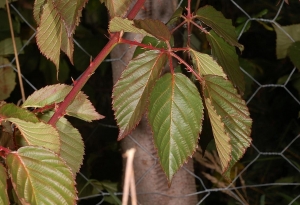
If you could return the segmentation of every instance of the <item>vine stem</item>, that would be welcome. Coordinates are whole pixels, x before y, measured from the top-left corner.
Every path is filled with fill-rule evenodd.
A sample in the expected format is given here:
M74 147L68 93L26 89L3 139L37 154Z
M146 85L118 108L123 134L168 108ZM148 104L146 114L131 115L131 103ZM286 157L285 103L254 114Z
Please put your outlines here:
M6 4L8 17L10 29L11 35L13 46L14 52L16 63L16 65L18 73L18 78L20 86L21 93L22 97L22 101L25 102L25 93L22 79L20 65L17 50L16 44L14 36L14 32L11 18L11 14L9 5L8 0L6 0Z
M65 111L85 84L90 77L95 71L105 58L118 43L120 43L120 40L123 34L123 32L118 32L111 34L109 42L105 45L105 46L90 64L79 79L75 82L74 81L74 85L72 89L65 98L63 102L59 103L55 112L51 118L48 123L49 124L55 127L55 125L60 118L65 115ZM137 14L144 4L146 0L138 0L127 16L128 19L132 20Z

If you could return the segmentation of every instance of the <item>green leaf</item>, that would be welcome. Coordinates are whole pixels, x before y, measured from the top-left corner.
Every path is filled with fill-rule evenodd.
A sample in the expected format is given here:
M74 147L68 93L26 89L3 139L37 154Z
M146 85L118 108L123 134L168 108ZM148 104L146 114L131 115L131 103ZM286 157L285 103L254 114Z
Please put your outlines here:
M74 175L78 172L81 165L83 161L84 150L84 146L81 135L80 134L78 130L71 125L72 124L67 121L67 119L62 117L59 120L56 124L56 128L58 132L61 144L60 151L60 156L67 164L72 170L72 171ZM46 121L44 122L48 122L52 116L54 112L48 112L42 115L41 115L40 119Z
M22 203L23 204L63 204L67 205L76 204L76 200L77 200L74 177L70 169L59 156L51 151L41 147L21 147L18 151L7 154L6 163L9 169L9 174L11 178L13 187Z
M277 59L282 59L286 57L288 49L294 42L287 36L287 34L291 36L290 37L296 41L300 41L300 24L293 24L295 25L285 26L281 26L281 29L279 28L275 25L273 25L274 28L277 36L276 41L276 49ZM282 29L285 31L284 33L282 30Z
M43 10L44 6L47 2L47 0L35 0L34 3L33 14L34 18L39 26L41 18L41 17Z
M27 121L35 123L39 122L38 118L31 112L25 109L19 107L13 104L9 103L5 104L0 107L0 117L4 119L11 118L17 118L21 120Z
M6 8L6 0L0 0L0 8ZM8 1L11 2L18 1L16 0L10 0L12 1Z
M226 170L228 167L228 165L232 158L231 157L232 147L230 141L230 136L226 133L224 123L223 123L220 115L218 115L210 99L209 98L205 98L205 103L208 113L208 114L211 124L217 150L219 154L220 161L222 170Z
M8 176L7 178L6 168L2 165L4 164L0 163L0 191L1 189L0 196L0 204L2 205L6 205L10 204L9 201L9 199L7 191L7 182Z
M212 54L213 56L225 71L234 85L238 87L240 92L244 94L245 87L245 83L243 74L239 67L238 55L236 53L235 47L234 47L230 45L216 34L212 29L207 35L206 35L211 47L212 47Z
M171 183L172 178L178 170L188 159L188 157L192 155L198 144L198 139L202 128L203 110L203 104L199 93L195 85L185 76L179 73L173 74L168 73L159 79L154 87L150 97L149 112L148 117L150 125L154 133L154 141L155 145L158 150L158 155L160 159L160 163L168 179L169 183Z
M7 38L1 41L0 42L0 55L7 55L14 54L14 52L13 43L11 38ZM15 38L16 47L18 51L22 48L22 43L20 38L18 37ZM24 52L22 51L18 54L23 54Z
M217 115L221 116L222 123L224 123L226 133L230 136L230 143L232 148L231 155L231 160L227 164L223 164L222 168L224 172L225 177L230 178L230 170L233 166L243 155L248 147L250 146L251 140L250 136L251 132L252 121L247 107L245 101L240 97L230 81L219 76L208 75L203 78L205 78L205 82L203 90L205 98L210 100L212 105L216 111ZM227 155L227 152L220 152L218 150L220 158ZM215 135L215 141L221 140Z
M61 17L57 9L53 3L53 1L48 1L45 3L43 3L43 7L38 28L37 29L37 33L36 37L38 46L40 50L46 58L51 60L56 66L57 71L59 67L60 53L60 48L64 51L72 62L73 57L73 37L67 34L67 31L65 27Z
M172 27L176 26L177 22L180 20L183 10L182 6L181 8L180 6L173 14L169 21L168 20L167 25L168 27Z
M79 23L81 15L82 10L88 0L67 0L69 1L61 0L56 0L54 1L53 2L54 6L57 10L60 15L61 19L63 22L67 31L67 33L66 31L68 37L71 37L74 32L76 27Z
M227 78L227 77L223 70L212 57L206 54L198 52L190 48L189 50L193 61L194 66L198 69L198 71L202 76L207 75L214 75L221 76L225 78Z
M62 102L67 95L71 90L72 86L60 84L53 85L47 86L35 92L27 98L22 107L42 107L56 103ZM91 103L87 98L87 97L83 92L79 92L79 93L73 101L66 110L66 114L84 120L88 121L101 119L105 117L96 112L95 109Z
M235 33L235 29L232 25L232 24L231 20L225 18L221 12L217 11L214 7L210 6L205 6L197 10L196 14L198 19L202 21L202 22L210 27L219 35L226 41L231 45L234 46L238 47L241 51L244 49L243 45L239 44L237 41L237 34Z
M143 44L151 45L157 48L160 48L167 49L167 44L164 42L157 39L153 37L145 36L141 42ZM149 51L150 49L145 48L137 46L133 55L133 59L134 58L140 54L144 53L145 51Z
M105 3L105 4L109 11L110 17L112 18L116 16L123 16L125 14L129 7L132 1L133 0L100 0L101 3Z
M297 67L300 72L300 57L299 59L300 53L300 41L298 41L294 43L288 48L288 55L290 59L294 65L296 67Z
M5 65L9 65L9 61L7 59L0 56L0 66L3 66L3 67L0 68L0 100L3 100L9 97L11 93L14 89L16 84L15 80L16 78L16 74L12 68L13 67L4 66Z
M153 35L149 33L142 29L140 29L134 26L134 22L132 20L124 19L119 17L115 17L110 21L109 26L109 32L119 32L121 31L128 32L145 35L152 37L154 37Z
M44 147L52 150L57 153L59 153L60 149L60 144L58 132L50 125L46 124L42 122L34 123L21 120L17 118L8 118L5 120L7 120L15 124L18 129L20 130L21 134L27 145L35 145Z
M133 128L138 124L146 110L146 107L148 103L148 98L150 94L155 82L158 78L167 60L167 55L154 50L152 51L146 51L130 61L127 68L123 72L119 80L115 85L113 91L113 109L115 112L115 117L120 130L119 133L118 140L123 138L132 131Z
M134 22L134 26L136 26L136 27L144 30L160 40L165 41L169 41L171 38L171 34L167 26L162 22L158 20L150 19L141 19L137 20L133 20Z

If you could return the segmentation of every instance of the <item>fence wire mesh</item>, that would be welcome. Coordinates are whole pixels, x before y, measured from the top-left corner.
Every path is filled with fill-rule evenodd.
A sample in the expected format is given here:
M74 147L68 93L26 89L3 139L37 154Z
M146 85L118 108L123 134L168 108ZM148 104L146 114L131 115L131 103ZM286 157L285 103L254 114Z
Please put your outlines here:
M217 157L214 153L208 154L203 158L198 160L202 165L206 166L206 170L192 172L186 169L195 179L198 185L197 192L188 195L199 195L199 202L196 204L205 204L210 197L220 196L219 194L225 195L234 199L236 204L249 204L249 198L251 198L251 191L261 192L260 197L251 201L256 200L255 204L264 204L265 197L273 197L264 194L263 189L271 190L269 193L276 187L280 187L292 190L290 195L281 197L286 198L285 202L290 205L295 204L300 204L300 193L298 180L290 181L280 180L275 178L268 181L262 180L255 180L249 181L244 179L250 169L252 169L259 161L260 171L256 177L264 176L264 166L261 165L261 162L267 159L273 158L273 160L282 160L277 166L283 166L282 169L293 169L299 176L300 170L296 161L297 157L292 158L290 150L292 146L294 150L299 144L300 133L295 133L290 139L290 143L276 145L273 149L268 149L263 146L257 146L255 138L246 154L247 158L234 175L235 176L232 182L226 182L213 175L213 172L209 172L210 168L216 169L218 163ZM240 69L245 73L246 79L252 81L252 86L257 88L247 96L247 105L257 102L254 100L259 95L263 95L269 92L278 92L278 89L282 89L287 94L287 98L300 106L300 100L298 95L288 86L290 81L297 72L297 67L291 68L284 82L261 83L261 79L257 79L253 73L241 66ZM252 17L243 7L243 1L239 0L229 0L234 8L239 10L242 16L246 18L245 23L238 37L240 40L243 36L248 24L252 22L260 22L269 24L281 30L292 42L296 42L282 27L277 21L284 7L287 7L284 0L280 1L276 6L277 10L274 16L268 19ZM14 5L10 4L11 8L27 25L33 32L20 50L19 54L24 51L25 47L35 38L36 30ZM104 197L112 194L117 195L122 195L122 192L111 193L102 191L99 187L95 187L99 193L79 198L81 200L97 197L101 199L94 204L104 204ZM113 129L118 129L113 125L107 125L99 122L94 128L90 135L91 136L96 132L99 127L104 126ZM80 43L75 40L75 44L88 58L92 57L86 49ZM23 75L24 80L34 91L37 88ZM9 65L4 65L0 67L10 66L15 70L15 58L13 58ZM91 181L83 173L78 174L89 183ZM122 56L117 59L107 59L106 62L117 61L122 60ZM158 163L156 156L153 156L146 149L145 152L152 156ZM143 178L137 180L137 185ZM141 146L136 140L137 146ZM144 177L150 171L145 172ZM188 197L186 195L178 197ZM154 168L154 164L150 169ZM277 192L273 194L281 194ZM213 162L216 165L212 166ZM282 116L276 116L280 118ZM275 138L278 136L272 136ZM267 173L271 175L272 173Z

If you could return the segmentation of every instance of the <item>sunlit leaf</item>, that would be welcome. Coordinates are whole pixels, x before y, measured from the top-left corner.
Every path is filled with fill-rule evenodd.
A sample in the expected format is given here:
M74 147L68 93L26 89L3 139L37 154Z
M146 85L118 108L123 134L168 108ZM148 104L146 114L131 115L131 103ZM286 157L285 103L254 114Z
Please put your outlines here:
M101 3L105 3L105 4L109 11L109 13L111 17L112 18L116 16L123 16L126 12L128 10L129 6L132 1L133 0L100 0Z
M288 55L290 59L294 65L296 67L297 67L300 72L300 57L299 59L300 53L300 41L298 41L294 43L288 48Z
M0 42L0 55L7 55L14 54L14 52L13 43L11 38L7 38L1 41ZM17 37L13 40L15 40L17 50L19 51L22 47L22 43L20 38L18 37ZM21 51L20 54L22 54L25 52Z
M190 49L190 51L194 66L198 69L198 71L202 76L211 74L212 75L216 75L221 76L225 78L227 78L226 75L223 70L218 64L212 57L206 54L198 52L192 49Z
M154 141L155 145L158 150L158 155L160 159L160 163L170 183L174 175L183 164L194 152L198 144L199 133L201 132L203 115L203 104L199 93L195 85L185 76L179 73L173 74L167 73L156 82L150 97L149 112L148 117L150 125L154 134Z
M59 156L51 151L41 147L23 147L18 150L7 155L6 162L9 169L9 174L11 178L13 186L22 204L62 204L67 205L76 204L77 198L74 177L70 169Z
M237 41L237 34L235 33L235 29L232 24L231 20L225 18L222 13L218 11L213 7L208 5L201 8L196 11L197 18L201 20L202 22L210 27L219 35L226 41L231 45L235 46L242 50L244 49L243 45L239 44Z
M24 140L26 141L27 145L33 145L42 146L46 148L50 149L57 153L59 153L60 149L60 142L58 133L55 128L52 127L52 126L42 122L35 123L29 122L15 118L9 118L5 119L7 120L15 124L15 125L20 131Z
M121 31L134 33L141 34L149 36L154 37L154 36L142 29L140 29L134 26L134 22L130 20L121 18L119 17L115 17L110 21L109 26L109 31L112 32L119 32Z
M0 107L0 117L4 119L11 118L17 118L22 120L31 122L35 123L39 122L38 118L31 112L25 109L19 107L15 105L10 103L6 103Z
M300 41L300 34L299 36L300 30L300 24L293 24L295 25L285 26L281 26L281 28L277 27L277 25L273 25L274 28L276 33L276 49L277 59L281 59L286 57L287 55L288 48L294 43L292 40L292 39L296 41Z
M7 177L6 168L2 165L4 164L0 163L0 191L1 189L0 194L0 204L3 205L9 205L10 203L9 204L9 199L7 191Z
M80 167L83 161L84 149L84 145L82 139L82 138L78 130L71 125L67 120L67 119L62 117L59 120L56 124L56 128L58 132L61 144L60 153L60 157L64 159L64 160L67 164L72 170L73 174L76 174L79 170ZM44 114L39 118L41 119L47 122L48 122L53 114L53 112L48 112Z
M16 78L16 74L12 68L13 67L5 66L0 68L0 100L3 100L9 97L11 93L14 89L16 84L15 80ZM0 56L0 66L7 65L9 65L9 61L7 59Z
M118 140L123 138L132 131L141 119L143 114L145 113L148 102L148 98L153 87L155 82L159 76L166 62L167 58L166 54L161 53L158 51L146 51L130 61L127 68L123 72L119 80L115 85L113 91L113 108L115 112L115 117L120 130Z
M251 132L252 121L247 107L245 102L240 96L235 89L230 81L219 76L208 75L204 77L205 82L203 90L205 98L210 100L212 105L216 111L217 115L221 116L222 123L224 123L226 133L230 136L230 142L232 149L231 155L231 159L227 166L223 165L223 169L225 177L230 178L230 170L233 166L244 154L247 148L250 146L251 140L250 136ZM225 154L223 153L219 153L219 157Z
M134 26L136 26L136 27L144 30L154 36L160 40L165 41L169 41L171 37L171 34L168 28L165 24L158 20L150 19L137 19L139 20L134 20Z
M238 87L241 93L244 93L245 88L245 84L243 74L239 67L238 55L236 53L235 47L234 47L230 45L220 37L212 30L206 35L211 47L212 47L212 54L213 56L224 70L229 77L229 78L234 84L234 85Z
M34 18L39 26L40 22L41 18L40 20L43 10L44 6L47 2L47 0L36 0L34 1L33 14Z

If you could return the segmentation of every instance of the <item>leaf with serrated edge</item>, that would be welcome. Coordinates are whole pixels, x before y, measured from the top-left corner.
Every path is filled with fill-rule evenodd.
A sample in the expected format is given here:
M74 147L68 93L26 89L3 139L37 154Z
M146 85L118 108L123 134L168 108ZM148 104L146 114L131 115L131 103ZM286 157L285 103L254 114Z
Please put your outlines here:
M17 118L22 120L31 122L35 123L39 122L38 118L31 112L25 109L19 107L13 104L9 103L7 103L0 107L0 117L4 119L9 118Z
M125 14L129 7L132 0L100 0L101 3L105 3L106 7L108 8L109 12L111 18L117 16L123 16Z
M148 98L156 80L159 76L165 64L167 59L167 55L154 50L152 51L147 51L139 55L135 58L130 61L127 68L123 72L119 80L115 85L113 91L113 109L115 112L115 117L120 130L118 140L123 138L132 131L137 124L138 124L146 110Z
M218 76L208 75L204 77L205 84L204 89L204 94L205 98L209 98L218 115L220 115L223 123L224 123L226 133L228 133L230 137L230 143L232 147L231 158L230 162L224 171L225 177L230 178L230 170L233 166L244 154L246 150L251 144L251 138L250 138L252 122L248 109L244 100L240 96L235 89L230 81Z
M72 124L67 121L67 119L62 117L59 120L56 124L56 128L58 132L61 144L60 155L60 157L64 159L67 164L72 170L73 174L75 174L78 172L83 160L84 150L84 145L82 139L82 138L78 130L71 125ZM40 117L40 119L46 121L44 122L48 122L53 114L53 112L47 112Z
M110 21L109 26L109 32L119 32L121 31L135 33L149 36L154 37L154 36L142 29L140 29L134 26L134 22L130 20L121 18L119 17L115 17Z
M50 149L57 153L59 153L60 149L60 146L59 135L55 128L54 128L50 125L46 124L42 122L35 123L29 122L15 118L9 118L5 119L15 124L16 126L20 131L22 135L22 136L27 143L29 145L33 145L42 146L46 148Z
M39 107L43 107L47 105L50 105L54 103L58 103L63 101L66 96L70 91L72 88L72 86L70 86L62 84L55 84L57 85L53 85L47 86L36 91L26 99L22 106L23 107L32 107L36 108Z
M13 67L5 66L2 65L9 65L9 61L7 59L0 56L0 66L4 66L1 68L0 69L0 100L3 100L9 97L11 93L14 89L16 84L15 80L16 78L16 74L12 68Z
M237 35L233 26L231 20L225 18L221 12L217 11L214 7L210 6L205 6L197 10L196 15L197 18L210 27L219 35L223 38L230 44L237 47L242 51L244 49L243 45L239 44L237 41Z
M7 154L6 163L9 169L9 174L15 191L22 203L23 204L62 204L67 205L76 204L77 197L76 192L74 175L72 173L70 169L58 155L51 151L41 147L26 146L19 149L18 151Z
M189 49L193 62L194 66L198 69L199 74L203 76L205 75L209 75L209 74L221 76L225 78L227 78L227 77L222 68L218 64L212 57L206 54L198 52L190 48L190 51Z
M7 177L6 168L2 165L4 164L0 163L0 191L1 189L0 196L0 204L3 205L7 205L9 204L9 200L7 190Z
M67 1L63 0L54 0L53 3L58 12L59 13L67 31L68 37L71 37L74 32L75 29L79 22L80 16L81 18L81 13L83 8L87 2L89 0L71 0Z
M281 59L286 57L288 49L294 42L293 43L292 39L296 41L300 41L300 34L299 36L300 30L300 24L296 24L287 26L281 26L281 28L280 28L275 24L273 24L276 34L276 51L277 59ZM283 32L282 30L283 28Z
M211 105L211 100L207 98L205 98L205 103L208 113L208 114L211 124L214 137L216 146L219 156L221 164L222 170L226 170L231 159L231 155L232 149L230 142L230 138L228 134L226 133L224 125L221 118L216 112L212 104Z
M33 14L34 18L39 26L40 23L40 18L43 11L43 6L46 4L47 0L35 0L34 3Z
M220 37L212 30L206 35L211 47L212 47L212 54L213 56L225 71L229 77L229 78L234 84L234 85L238 87L241 93L244 93L245 87L245 83L243 74L239 67L238 55L236 53L235 47L228 44L224 39Z
M182 6L181 8L180 6L173 14L169 21L167 22L167 26L170 27L171 27L175 26L178 21L180 20L183 10Z
M158 155L160 159L160 163L167 177L170 185L173 176L188 158L196 149L200 131L201 132L202 127L203 113L203 104L199 93L195 85L185 76L179 73L173 74L167 73L157 81L150 96L150 100L148 117L150 125L154 133L154 143L158 150Z
M139 19L137 20L133 20L134 22L134 26L136 26L136 27L144 30L154 36L160 40L165 41L169 41L171 37L171 34L167 26L162 22L158 20L150 19Z

